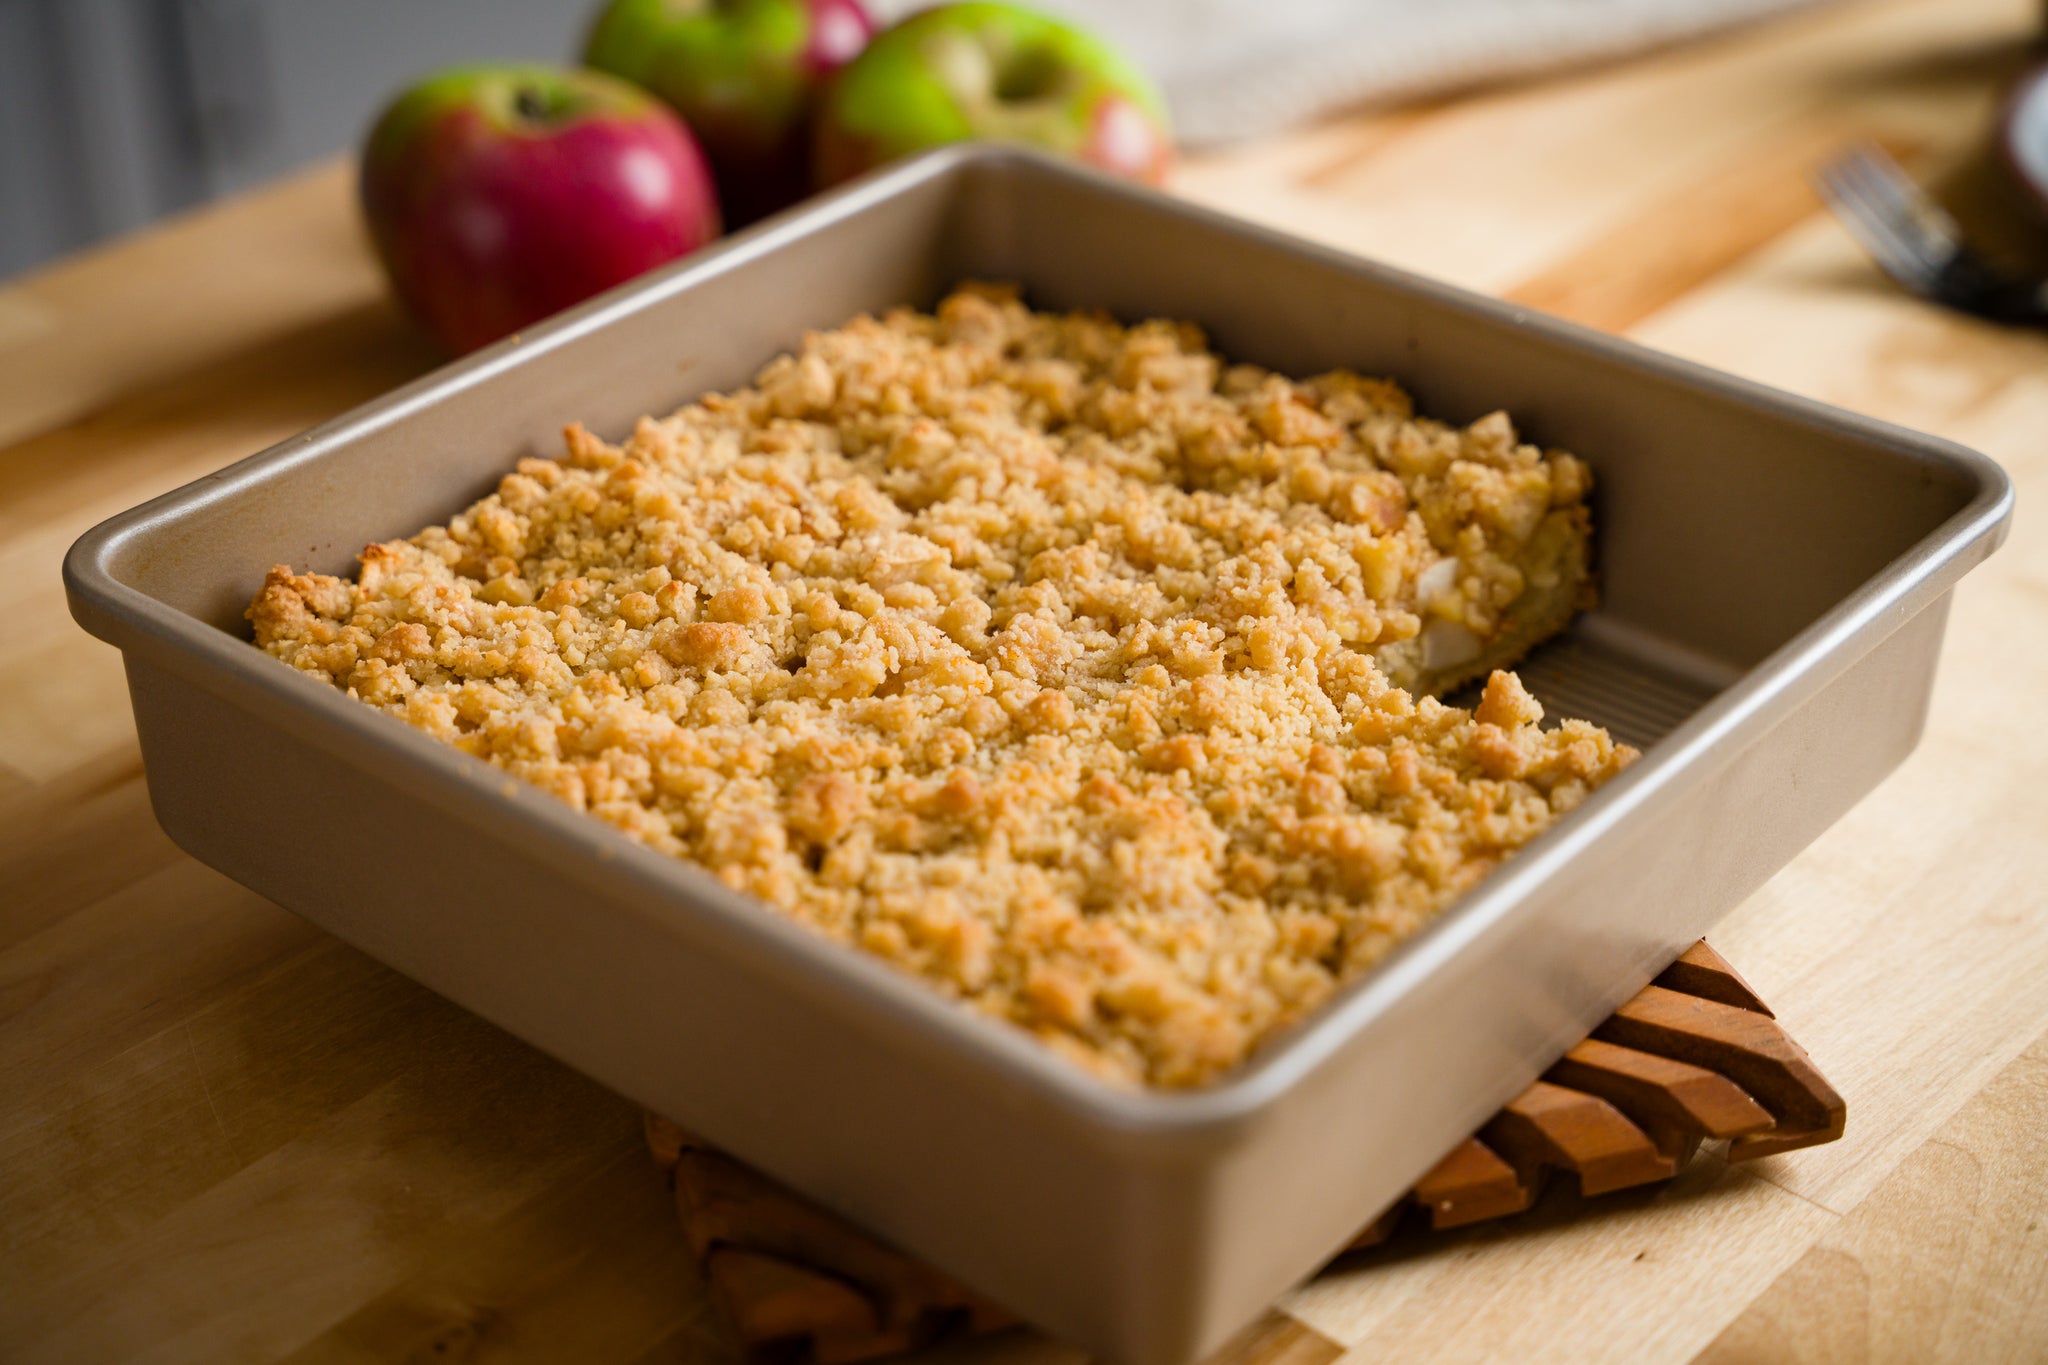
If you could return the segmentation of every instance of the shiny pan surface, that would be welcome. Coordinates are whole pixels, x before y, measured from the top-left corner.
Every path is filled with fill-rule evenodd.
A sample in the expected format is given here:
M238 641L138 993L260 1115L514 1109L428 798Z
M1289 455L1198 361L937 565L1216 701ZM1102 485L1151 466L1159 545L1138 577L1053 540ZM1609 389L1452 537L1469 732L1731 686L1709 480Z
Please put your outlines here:
M1953 585L2003 537L2012 493L1998 466L1966 449L1799 399L1017 151L949 148L891 169L94 528L71 550L65 573L74 615L123 651L155 810L169 834L196 857L963 1279L1028 1319L1121 1365L1183 1365L1215 1347L1339 1247L1448 1149L1857 801L1917 743ZM1223 353L1301 375L1341 365L1401 380L1424 410L1457 423L1505 407L1531 440L1574 450L1596 468L1603 605L1530 659L1522 674L1552 712L1583 715L1646 747L1645 756L1312 1018L1213 1089L1177 1093L1118 1090L860 952L825 940L487 766L280 666L249 646L240 612L274 561L345 574L359 547L442 519L488 490L519 455L553 453L570 418L613 436L704 391L736 386L805 331L899 303L927 305L961 277L1019 280L1034 304L1198 321Z

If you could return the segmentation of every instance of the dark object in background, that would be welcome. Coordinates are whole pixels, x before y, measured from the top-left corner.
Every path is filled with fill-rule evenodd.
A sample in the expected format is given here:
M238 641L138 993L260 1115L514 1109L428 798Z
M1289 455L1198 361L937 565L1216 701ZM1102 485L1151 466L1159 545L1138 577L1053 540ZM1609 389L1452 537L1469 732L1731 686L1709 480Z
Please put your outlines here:
M2033 69L2017 81L2002 110L1997 134L1997 147L2001 166L2037 215L2044 230L2048 230L2048 64Z
M589 0L223 0L0 0L0 277L351 147L374 111L397 89L435 67L458 61L559 58L573 51Z
M1910 179L1891 156L1873 143L1856 146L1821 169L1816 183L1840 219L1888 276L1907 290L1945 306L1994 321L2048 325L2048 279L2007 270L1966 241L1959 221Z

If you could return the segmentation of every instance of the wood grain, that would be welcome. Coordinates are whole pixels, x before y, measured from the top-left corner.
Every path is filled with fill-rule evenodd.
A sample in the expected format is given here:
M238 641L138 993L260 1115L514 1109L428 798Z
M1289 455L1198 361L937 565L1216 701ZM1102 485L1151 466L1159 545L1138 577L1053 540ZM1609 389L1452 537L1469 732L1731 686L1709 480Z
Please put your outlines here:
M1996 1077L1940 1133L1894 1169L1867 1199L1821 1238L1701 1354L1701 1365L1852 1360L2039 1360L2048 1346L2048 1170L2035 1148L2048 1123L2048 1038L2043 1038Z
M1182 192L1342 247L1562 311L1675 353L1978 446L2007 463L2023 503L2009 546L1959 591L1924 742L1902 769L1714 932L1857 1110L1842 1142L1743 1168L1697 1160L1668 1185L1416 1240L1365 1253L1286 1298L1229 1352L1233 1365L1323 1365L1341 1351L1363 1360L2039 1359L2048 1196L2039 1155L2048 1026L2048 735L2048 522L2027 510L2048 491L2048 342L1942 314L1891 291L1800 185L1802 169L1850 135L1893 141L1930 177L1973 157L2000 80L2023 63L2040 16L2030 0L1894 0L1836 5L1676 51L1383 115L1362 114L1186 166ZM348 168L332 165L0 288L0 713L0 1359L702 1361L704 1298L625 1103L183 858L149 821L117 657L67 620L56 575L64 547L96 519L224 464L424 370L432 358L382 299L349 209ZM977 1361L1072 1365L1073 1353L1021 1332L958 1353ZM307 830L312 857L360 857Z

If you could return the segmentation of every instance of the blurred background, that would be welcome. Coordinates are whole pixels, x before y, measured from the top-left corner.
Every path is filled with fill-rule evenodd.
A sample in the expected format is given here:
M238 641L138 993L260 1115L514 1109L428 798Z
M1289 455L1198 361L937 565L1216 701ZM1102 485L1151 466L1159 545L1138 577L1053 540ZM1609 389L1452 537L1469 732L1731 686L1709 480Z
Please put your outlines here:
M440 65L476 59L484 33L495 56L559 60L571 51L590 7L579 0L49 0L0 0L0 276L14 273L56 255L254 183L352 145L380 101L410 78Z
M374 108L414 76L453 62L525 58L566 61L575 52L593 5L582 0L0 0L0 277L339 151L355 143ZM1164 81L1183 141L1196 145L1270 132L1335 106L1397 98L1646 47L1815 2L1794 0L1053 0L1049 4L1103 31ZM884 0L871 6L885 19L920 6L910 0Z

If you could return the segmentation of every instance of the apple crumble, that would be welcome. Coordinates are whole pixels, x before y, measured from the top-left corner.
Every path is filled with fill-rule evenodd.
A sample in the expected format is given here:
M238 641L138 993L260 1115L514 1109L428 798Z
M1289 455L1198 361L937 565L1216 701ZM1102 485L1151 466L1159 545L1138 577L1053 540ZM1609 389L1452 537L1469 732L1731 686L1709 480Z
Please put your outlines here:
M560 459L523 459L488 498L410 540L369 546L354 580L274 569L248 612L262 649L837 938L873 952L1110 1078L1168 1087L1208 1083L1368 967L1634 756L1581 720L1540 729L1541 709L1512 674L1494 671L1469 712L1427 696L1561 626L1586 591L1587 469L1574 457L1525 444L1499 412L1460 429L1417 416L1395 384L1339 371L1300 381L1219 359L1192 325L1035 313L1002 288L963 287L929 314L902 310L808 337L739 392L710 395L611 444L573 425Z

